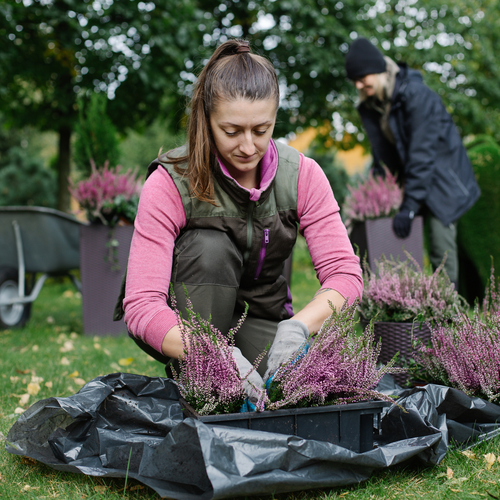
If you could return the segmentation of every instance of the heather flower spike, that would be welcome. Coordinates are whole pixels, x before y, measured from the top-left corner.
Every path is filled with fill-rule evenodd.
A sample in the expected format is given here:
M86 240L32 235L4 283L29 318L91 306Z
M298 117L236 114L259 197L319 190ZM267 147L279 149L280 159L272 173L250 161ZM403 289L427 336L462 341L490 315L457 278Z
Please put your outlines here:
M385 373L399 373L405 370L394 367L395 359L383 367L377 368L377 360L380 350L380 344L375 344L373 329L367 329L362 336L357 336L354 327L357 302L349 306L346 301L338 312L331 303L332 314L323 324L318 333L310 340L307 352L294 356L275 373L269 392L269 400L265 408L274 409L289 407L316 406L328 404L344 404L372 399L380 399L393 402L391 398L382 394L375 390L376 385Z

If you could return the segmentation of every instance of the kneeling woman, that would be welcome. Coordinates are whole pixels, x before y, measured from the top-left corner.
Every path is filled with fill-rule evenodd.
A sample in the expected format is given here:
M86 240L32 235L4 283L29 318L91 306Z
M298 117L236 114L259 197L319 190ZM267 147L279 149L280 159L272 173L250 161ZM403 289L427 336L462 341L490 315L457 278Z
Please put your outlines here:
M272 140L279 102L279 85L273 66L267 59L251 53L248 43L240 40L230 40L218 47L198 78L190 106L187 145L162 155L149 166L147 180L142 191L129 258L125 297L123 303L126 325L139 346L167 365L183 353L180 329L174 312L168 305L169 286L172 282L180 309L184 298L183 283L187 288L195 309L224 333L237 323L247 301L249 305L248 317L236 336L235 356L241 371L261 353L269 343L273 344L267 363L266 378L301 345L311 332L317 331L331 312L329 302L339 308L346 298L353 302L362 293L362 276L358 258L354 254L330 186L322 170L316 163L285 144ZM288 284L282 273L284 262L291 253L297 236L297 227L305 237L321 287L311 302L294 316Z

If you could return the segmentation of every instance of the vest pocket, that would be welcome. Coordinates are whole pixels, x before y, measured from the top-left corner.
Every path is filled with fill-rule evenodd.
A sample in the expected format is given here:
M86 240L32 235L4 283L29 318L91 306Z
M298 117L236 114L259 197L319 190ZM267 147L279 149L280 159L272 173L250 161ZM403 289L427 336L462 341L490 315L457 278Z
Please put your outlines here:
M262 242L255 274L254 279L257 280L262 270L263 265L265 258L267 250L267 246L269 243L269 236L270 230L268 229L264 229L263 234Z

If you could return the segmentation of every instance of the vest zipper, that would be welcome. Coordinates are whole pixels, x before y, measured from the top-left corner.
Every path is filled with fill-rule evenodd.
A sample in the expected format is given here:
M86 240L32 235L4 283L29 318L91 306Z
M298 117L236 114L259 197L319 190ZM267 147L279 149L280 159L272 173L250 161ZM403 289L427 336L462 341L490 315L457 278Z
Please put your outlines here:
M251 249L253 236L253 216L254 208L257 202L250 202L248 206L246 221L247 227L247 244L245 252L243 258L243 267L245 268L247 264Z
M261 272L265 258L267 249L267 246L269 242L269 234L270 230L266 228L265 230L264 228L262 243L259 255L259 258L254 279L255 280L257 280Z

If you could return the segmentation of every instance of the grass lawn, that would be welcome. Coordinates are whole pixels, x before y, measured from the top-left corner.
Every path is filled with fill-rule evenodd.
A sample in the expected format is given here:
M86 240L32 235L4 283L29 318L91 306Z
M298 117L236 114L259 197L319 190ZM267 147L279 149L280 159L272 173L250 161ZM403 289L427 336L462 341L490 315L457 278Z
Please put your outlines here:
M59 472L31 459L8 454L4 449L4 439L20 412L38 400L54 396L64 397L76 393L83 384L98 376L118 371L138 373L151 376L165 376L162 366L137 348L128 337L90 337L82 335L81 298L69 281L47 281L33 307L31 319L23 329L0 332L0 498L11 499L24 498L56 498L72 500L83 499L150 499L159 498L154 491L133 480L127 482L127 488L124 492L125 480L101 479L83 475ZM376 473L368 481L354 486L268 497L282 500L305 499L332 499L343 498L365 500L373 498L393 499L410 498L447 499L500 498L500 439L476 445L466 456L458 450L451 450L441 464L431 468L422 468L415 464L407 464ZM303 307L318 289L318 284L302 239L294 253L292 287L295 311ZM489 461L484 457L489 454L495 454L495 462Z

